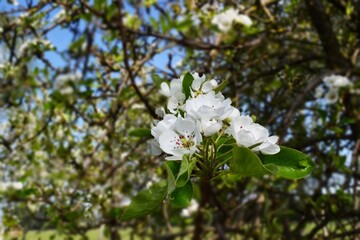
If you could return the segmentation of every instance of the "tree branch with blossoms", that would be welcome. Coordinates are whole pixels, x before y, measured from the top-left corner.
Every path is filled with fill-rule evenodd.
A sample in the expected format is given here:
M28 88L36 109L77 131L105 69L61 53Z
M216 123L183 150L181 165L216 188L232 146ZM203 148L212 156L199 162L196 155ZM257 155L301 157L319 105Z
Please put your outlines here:
M278 145L278 137L270 135L268 129L256 122L256 116L243 115L236 107L231 105L231 100L223 95L221 91L226 87L226 81L219 84L216 80L205 78L207 76L189 72L176 79L159 83L160 93L168 98L166 106L156 110L161 120L155 120L150 132L145 132L154 138L150 141L152 155L158 155L165 154L165 164L169 178L154 188L140 193L123 213L122 219L127 220L149 214L165 198L175 207L183 208L189 205L193 197L194 184L200 187L200 203L196 218L193 239L201 239L203 224L202 209L206 207L212 186L211 184L215 179L219 180L228 174L240 177L259 177L270 174L290 179L297 179L302 178L310 174L314 165L308 156L296 150ZM152 203L142 207L145 200Z

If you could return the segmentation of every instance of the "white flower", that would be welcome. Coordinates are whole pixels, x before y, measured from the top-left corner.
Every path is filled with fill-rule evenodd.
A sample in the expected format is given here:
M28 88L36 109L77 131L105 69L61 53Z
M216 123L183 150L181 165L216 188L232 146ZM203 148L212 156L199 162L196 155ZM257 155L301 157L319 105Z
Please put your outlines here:
M267 135L267 136L264 142L258 146L252 149L252 151L259 151L264 154L269 155L275 154L279 152L280 151L280 147L276 144L278 141L278 136L268 136L268 132Z
M181 215L181 216L186 217L190 217L192 213L196 212L198 210L199 206L198 202L194 199L192 199L189 206L186 208L182 210Z
M231 29L233 22L238 22L246 26L248 26L252 24L252 23L251 19L247 16L242 14L237 13L239 11L232 8L230 8L225 11L214 16L211 23L215 25L219 28L219 30L226 33L227 32Z
M251 150L257 152L259 151L264 154L275 154L280 151L280 147L275 143L279 140L277 136L269 136L269 133L267 129L261 125L253 122L252 118L249 116L241 116L231 121L231 131L232 135L236 141L239 146L249 147L254 146Z
M5 191L9 189L12 189L19 190L23 188L23 184L20 182L0 182L0 191Z
M129 197L125 196L121 196L121 201L120 199L119 205L120 207L124 207L130 205L131 201L131 199Z
M197 97L188 99L185 104L185 108L187 115L197 120L218 118L222 120L224 119L224 115L225 117L231 109L231 99L225 99L220 92L220 94L216 94L212 91L204 95L200 95Z
M250 116L240 116L232 121L231 124L231 129L232 135L236 141L238 145L248 147L253 145L256 144L252 141L253 135L249 129L250 125L254 122Z
M208 93L218 86L218 85L217 81L212 79L212 80L205 81L206 76L204 75L201 76L203 77L199 77L198 73L195 72L191 74L194 78L194 80L191 87L192 89L191 93L192 97L195 97L201 94L205 94Z
M217 133L221 130L223 125L222 121L214 119L202 119L200 123L201 131L202 132L204 133L204 136L211 136Z
M162 83L160 87L161 87L160 93L168 97L170 97L177 93L178 92L182 92L182 86L183 76L181 76L181 77L177 79L173 79L170 83L170 86L165 82Z
M175 128L175 123L177 119L178 118L174 115L170 114L166 114L163 120L159 121L152 127L151 132L152 136L157 140L158 140L160 136L164 131L169 130L174 130Z
M329 104L333 104L337 102L339 97L338 94L338 90L336 89L330 89L325 95L326 103Z
M76 74L69 73L65 74L62 74L56 77L54 84L54 90L56 90L60 92L62 94L67 95L73 93L73 88L68 84L71 82L76 82L80 80L82 76L81 75L79 72L74 73Z
M178 92L176 93L168 99L167 107L170 112L174 114L176 114L180 108L181 110L183 105L183 104L185 100L185 96L182 92Z
M184 110L185 99L185 95L183 91L183 84L184 74L177 79L173 79L169 84L165 82L161 83L160 88L161 86L160 93L168 97L167 108L172 114L177 114L180 110ZM212 91L219 84L214 80L210 80L206 81L206 76L204 75L200 77L198 73L194 72L191 74L194 79L190 88L191 98L195 98L200 95L206 94ZM219 96L222 94L220 92Z
M0 34L4 32L2 31L4 31L2 27L0 27Z
M242 24L246 26L250 26L252 25L252 21L249 16L243 14L239 14L239 16L238 14L234 20L235 21Z
M179 108L180 110L185 100L185 95L182 91L182 85L183 77L182 75L179 79L174 79L170 82L170 86L165 82L162 83L160 93L168 97L169 97L168 103L167 106L168 110L172 113L176 114Z
M343 76L337 75L329 75L331 76L324 77L323 82L330 88L338 88L345 87L353 85L352 84L349 79Z
M42 45L45 49L46 50L53 49L54 47L50 41L44 39L38 38L37 38L30 40L26 40L25 42L20 45L18 52L20 56L24 56L26 52L27 52L29 48L36 46L38 46Z
M192 155L197 150L197 146L202 140L199 130L199 128L196 123L192 119L188 118L184 119L180 117L176 120L175 125L175 129L171 130L166 130L160 135L159 140L160 148L166 153L172 155L166 158L168 160L181 160L184 154L188 154Z
M171 95L170 89L169 85L165 82L162 82L160 86L160 93L168 97L172 96Z

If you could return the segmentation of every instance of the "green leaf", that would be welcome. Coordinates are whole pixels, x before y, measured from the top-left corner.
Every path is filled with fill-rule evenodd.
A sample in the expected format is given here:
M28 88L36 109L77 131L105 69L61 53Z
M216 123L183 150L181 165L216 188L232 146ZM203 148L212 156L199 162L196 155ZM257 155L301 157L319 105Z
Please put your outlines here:
M168 183L167 194L171 194L176 188L176 180L175 176L176 176L179 170L180 166L180 164L179 164L174 161L166 161L165 164L167 172L167 179Z
M165 81L165 80L160 77L160 76L156 74L152 74L151 77L154 85L158 87L160 87L161 83Z
M189 72L187 72L184 77L183 80L182 84L182 88L186 98L187 100L190 97L191 93L191 87L192 83L194 80L194 79L191 73Z
M265 166L270 165L268 164L275 165L278 169L276 175L282 177L290 179L298 179L303 178L311 173L314 167L314 164L310 158L305 154L297 150L286 147L281 146L281 151L274 155L266 155L260 154L260 158Z
M233 149L233 156L229 163L231 172L237 174L239 174L243 176L261 176L267 174L272 174L276 172L276 168L273 167L275 166L269 165L266 168L263 164L258 156L248 148L235 146Z
M163 33L166 33L170 31L172 27L173 23L172 25L172 20L169 16L168 14L162 14L160 17L160 23Z
M176 189L172 194L173 200L172 202L175 207L185 208L186 207L190 204L192 198L193 192L193 187L191 181L188 181L184 186Z
M177 178L176 179L176 187L181 187L185 185L189 178L188 174L189 163L188 156L186 155L184 155L181 161L181 163Z
M122 221L127 221L132 219L141 217L151 213L155 208L161 204L165 197L167 192L167 185L164 181L159 183L153 184L150 188L142 191L136 196L132 200L129 206L125 210L121 218Z
M192 18L188 17L186 18L182 21L180 21L176 23L176 29L180 31L185 31L189 30L189 29L193 24Z
M129 136L136 137L152 137L151 132L151 130L146 128L138 128L136 129L135 129L129 132Z
M225 80L221 82L218 86L214 88L214 92L216 93L220 92L227 86L228 82L228 80Z

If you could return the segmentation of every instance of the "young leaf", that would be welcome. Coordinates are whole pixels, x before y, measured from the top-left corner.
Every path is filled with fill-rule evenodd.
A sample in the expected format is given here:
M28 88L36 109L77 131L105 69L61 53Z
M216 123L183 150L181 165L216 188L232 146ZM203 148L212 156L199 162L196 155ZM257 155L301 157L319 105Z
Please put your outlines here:
M189 178L188 174L189 163L188 156L186 155L184 155L182 159L180 167L177 178L176 179L176 187L181 187L185 185Z
M171 194L176 188L176 179L175 177L179 170L179 168L180 164L178 164L174 161L166 161L165 164L167 172L167 177L168 185L167 194Z
M129 136L136 137L152 137L151 132L151 130L146 128L138 128L136 129L135 129L129 132Z
M241 147L235 146L233 149L233 157L231 158L229 163L231 172L245 176L261 176L267 174L272 174L276 172L276 170L273 166L269 165L270 166L265 167L257 155L249 149L245 147Z
M311 173L314 167L314 164L310 158L305 154L297 150L286 147L281 146L280 152L274 155L265 155L261 154L259 157L265 166L269 164L275 165L278 169L278 172L275 174L278 176L290 179L298 179L303 178Z
M193 187L191 181L188 181L184 186L176 189L172 194L173 199L172 203L173 203L175 207L185 208L186 207L190 204L192 198L193 192Z
M220 92L227 86L228 82L228 80L225 80L221 82L218 86L214 88L214 92L216 93Z
M194 80L194 79L191 73L189 72L187 72L184 77L183 80L182 84L182 88L186 98L187 100L190 97L191 93L191 86Z
M152 77L153 84L159 88L162 82L166 81L159 76L160 75L155 74L151 74L151 79Z
M161 204L165 197L167 192L167 184L164 182L160 182L155 184L154 184L148 189L142 191L136 196L132 200L129 206L125 210L121 218L122 221L126 221L144 216L152 212L155 208Z

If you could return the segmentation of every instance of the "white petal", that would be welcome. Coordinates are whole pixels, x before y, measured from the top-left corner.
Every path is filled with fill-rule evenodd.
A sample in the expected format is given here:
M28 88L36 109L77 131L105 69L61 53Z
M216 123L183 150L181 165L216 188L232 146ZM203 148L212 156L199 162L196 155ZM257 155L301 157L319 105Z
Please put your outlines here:
M268 140L269 135L268 130L266 128L259 124L255 123L253 123L246 129L250 130L253 134L255 138L256 143L258 143L266 141L267 138Z
M237 108L231 107L231 111L230 109L228 116L225 117L228 118L229 118L231 122L235 120L234 119L238 118L239 116L240 118L240 112Z
M171 130L167 130L160 135L159 140L159 144L161 149L166 153L170 154L174 154L174 148L175 150L178 146L178 144L177 144L180 140L179 135L175 133L175 132Z
M277 153L280 152L280 147L278 145L269 143L267 142L265 142L259 146L259 148L261 152L262 153L266 155L272 155Z
M201 78L197 78L196 80L195 78L192 84L192 89L196 91L197 91L199 90L202 83L203 82Z
M179 102L177 98L172 96L171 96L168 101L167 106L168 110L172 113L176 113L179 106Z
M177 92L172 95L178 100L179 104L182 104L185 100L185 94L181 92Z
M193 135L195 130L195 123L194 121L190 119L185 119L179 118L176 120L175 127L178 133L184 136L186 136Z
M327 104L333 104L337 102L339 97L338 95L338 91L335 89L331 89L325 94L325 98L327 102Z
M233 137L234 137L236 141L238 146L242 146L249 147L255 144L256 144L254 136L252 132L250 131L245 130L241 130L237 132L234 134L233 132Z
M170 95L170 90L169 86L166 82L162 82L160 86L161 90L160 88L160 93L164 95L169 97Z
M246 26L251 26L252 24L252 20L246 15L241 14L237 16L236 15L235 21L240 23Z
M170 82L170 88L172 93L175 93L182 90L182 83L183 75L182 78L174 79Z
M242 130L247 129L248 126L253 123L253 121L251 117L247 115L245 116L240 116L234 119L233 120L231 123L231 128L234 133L239 131Z
M151 132L152 136L156 139L160 138L159 137L164 131L169 130L173 130L174 128L175 122L177 118L174 115L170 114L166 114L163 120L157 122L156 125L157 126L152 127Z
M351 85L353 85L352 84L349 79L343 76L339 75L329 75L331 76L324 77L323 81L327 86L331 88L336 87L336 88L345 87Z
M174 156L169 156L164 159L168 160L182 160L182 155L172 155Z
M213 84L209 81L208 81L204 83L202 87L202 92L207 93L213 90L214 88ZM212 81L214 81L213 79Z
M240 116L237 121L236 123L241 125L243 126L247 126L253 123L253 119L250 116L246 115L247 116Z
M158 142L154 139L153 139L151 140L150 141L150 154L156 156L160 155L162 153L162 149L161 151L160 146Z
M278 141L279 137L274 135L275 136L271 136L267 138L266 142L268 142L272 144L276 144Z
M211 136L217 133L221 130L223 124L222 123L215 120L209 121L211 120L203 120L201 123L202 126L201 126L205 136Z

